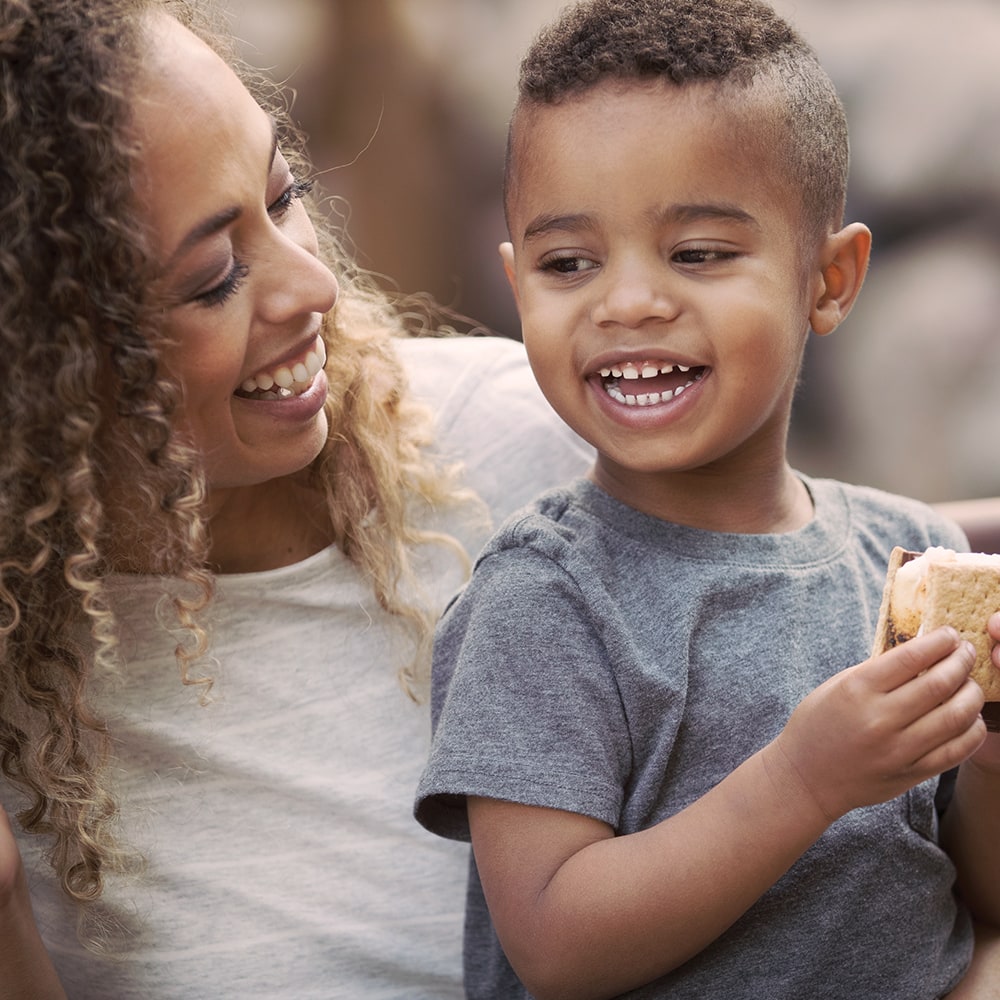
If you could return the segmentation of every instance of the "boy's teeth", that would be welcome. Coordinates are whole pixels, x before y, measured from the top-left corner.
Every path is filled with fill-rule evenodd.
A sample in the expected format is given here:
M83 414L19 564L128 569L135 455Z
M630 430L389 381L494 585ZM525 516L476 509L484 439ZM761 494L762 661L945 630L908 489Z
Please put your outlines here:
M691 366L665 364L657 367L655 363L642 363L641 368L631 363L625 363L619 368L602 368L599 374L605 379L604 390L616 401L627 406L648 406L667 402L679 396L703 377L704 371L700 368L691 376L687 382L661 392L637 393L627 393L623 391L620 380L634 381L654 377L660 374L670 374L675 371L686 375L693 370Z
M690 366L669 364L657 365L653 363L644 363L640 366L630 362L617 367L601 368L599 374L605 378L624 378L628 380L636 380L642 378L651 378L661 374L670 374L675 371L686 373L690 370Z

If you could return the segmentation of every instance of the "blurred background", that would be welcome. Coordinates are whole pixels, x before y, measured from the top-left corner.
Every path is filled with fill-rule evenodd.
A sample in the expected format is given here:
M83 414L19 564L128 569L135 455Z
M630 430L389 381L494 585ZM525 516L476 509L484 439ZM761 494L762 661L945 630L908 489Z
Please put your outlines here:
M810 341L792 441L793 461L804 472L873 485L930 501L1000 495L1000 53L1000 2L985 0L777 0L776 7L812 42L843 97L851 124L853 165L847 219L867 222L875 236L872 267L862 297L847 322L831 337ZM249 60L269 70L295 92L293 114L306 132L324 191L336 197L359 262L402 292L422 291L504 335L518 337L518 322L495 249L506 236L499 199L503 149L520 54L538 29L563 5L555 0L225 0Z

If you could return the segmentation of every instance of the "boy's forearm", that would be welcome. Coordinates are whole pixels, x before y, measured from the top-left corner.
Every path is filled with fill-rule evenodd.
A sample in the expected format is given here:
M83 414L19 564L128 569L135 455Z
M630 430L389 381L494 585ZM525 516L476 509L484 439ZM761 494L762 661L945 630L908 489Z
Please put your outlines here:
M512 961L533 994L542 997L610 997L664 975L709 945L756 902L824 831L829 823L780 753L769 747L752 757L700 800L672 818L639 833L596 842L566 861L540 895L532 918L522 913L513 934L519 941L510 948Z
M973 760L967 761L960 768L953 798L942 820L942 844L957 868L959 890L974 916L980 920L1000 927L1000 803L1000 748L993 754L998 762L996 767L988 767ZM1000 734L988 738L1000 745Z

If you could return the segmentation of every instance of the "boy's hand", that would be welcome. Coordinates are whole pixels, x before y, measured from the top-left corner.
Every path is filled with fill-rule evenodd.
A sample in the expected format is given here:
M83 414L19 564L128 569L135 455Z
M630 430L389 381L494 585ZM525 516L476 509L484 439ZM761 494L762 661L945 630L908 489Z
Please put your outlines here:
M943 628L910 641L836 675L817 688L797 707L774 745L781 750L829 822L855 808L890 800L922 781L961 763L982 745L987 731L979 715L983 702L982 689L968 677L975 658L973 650L953 629Z

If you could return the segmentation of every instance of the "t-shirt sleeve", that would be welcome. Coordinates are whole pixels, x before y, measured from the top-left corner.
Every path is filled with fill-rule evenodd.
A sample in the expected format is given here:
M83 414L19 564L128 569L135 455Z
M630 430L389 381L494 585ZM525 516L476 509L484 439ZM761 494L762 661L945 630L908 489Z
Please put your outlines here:
M529 548L514 548L491 554L482 560L465 592L454 602L439 625L435 646L433 691L434 741L417 794L416 817L427 829L456 840L469 838L464 796L473 795L583 813L616 827L631 764L631 750L622 703L600 636L599 622L593 621L575 580L551 559Z

